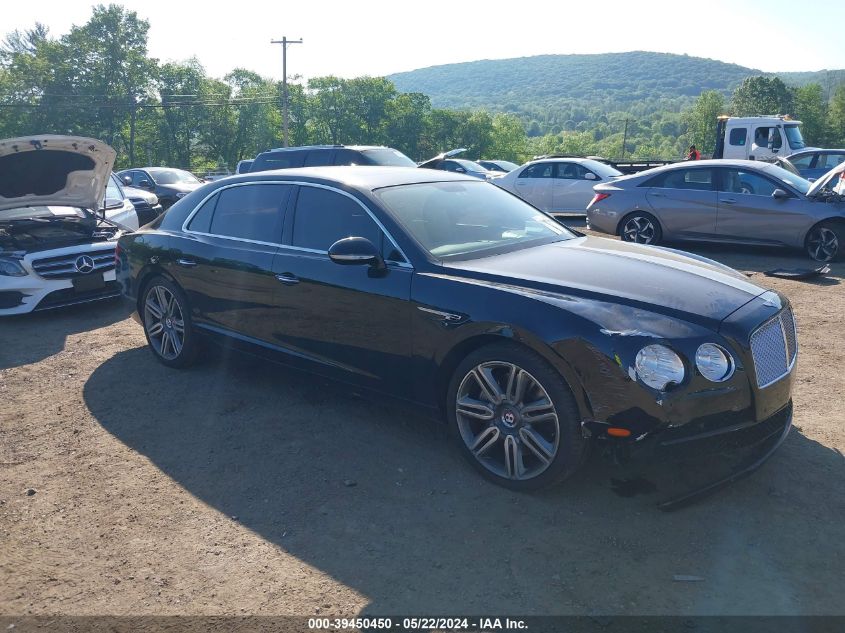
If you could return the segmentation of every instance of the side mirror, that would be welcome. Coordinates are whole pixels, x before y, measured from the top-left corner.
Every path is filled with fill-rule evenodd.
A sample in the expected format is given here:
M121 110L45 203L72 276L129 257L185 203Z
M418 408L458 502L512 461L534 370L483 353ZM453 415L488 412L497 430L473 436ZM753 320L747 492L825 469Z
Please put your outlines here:
M336 242L329 248L328 255L333 262L343 265L368 265L378 270L383 270L386 266L384 260L375 245L368 239L361 237L347 237Z
M141 188L148 189L152 188L152 186L149 180L143 179L141 181L140 179L138 186Z
M466 173L466 170L462 167L456 167L455 171L458 173Z
M132 177L128 175L126 175L121 178L123 184L127 186L131 186L132 184Z
M817 181L817 178L811 177L806 179L810 182L812 183Z
M778 188L772 192L772 196L774 199L781 200L789 198L790 196L785 190Z
M595 174L591 172L587 172L584 177L586 180L590 180L593 181L598 179L598 178Z

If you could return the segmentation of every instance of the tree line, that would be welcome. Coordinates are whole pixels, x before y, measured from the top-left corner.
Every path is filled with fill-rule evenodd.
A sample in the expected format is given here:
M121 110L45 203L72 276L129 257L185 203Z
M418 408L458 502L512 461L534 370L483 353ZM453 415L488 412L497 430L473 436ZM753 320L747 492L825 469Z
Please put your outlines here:
M55 39L43 25L10 33L0 45L0 137L53 133L97 137L118 150L117 168L146 165L167 165L199 172L234 168L238 161L282 144L282 84L240 67L221 79L210 77L197 59L164 63L149 56L147 45L149 22L118 5L98 5L86 23ZM565 121L553 122L547 134L536 128L536 115L434 108L425 93L400 92L391 81L381 77L342 78L328 75L289 85L290 143L296 145L329 143L389 145L418 161L455 147L466 147L468 157L523 161L535 155L555 153L633 158L679 158L690 142L709 153L714 145L716 115L792 113L804 121L804 135L810 144L845 146L845 86L839 86L830 99L817 83L793 90L777 78L754 77L744 80L728 102L720 91L705 91L687 110L660 110L660 99L630 105L628 112L587 112L583 104L574 103Z

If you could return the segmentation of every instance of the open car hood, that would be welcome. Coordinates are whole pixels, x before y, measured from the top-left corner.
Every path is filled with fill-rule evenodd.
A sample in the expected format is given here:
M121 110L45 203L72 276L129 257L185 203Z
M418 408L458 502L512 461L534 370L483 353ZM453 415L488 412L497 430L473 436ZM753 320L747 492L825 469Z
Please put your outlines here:
M96 210L100 205L117 153L108 145L95 139L57 135L41 135L0 140L0 210L32 206L64 206Z
M441 153L418 164L419 167L424 167L433 162L442 160L459 154L467 151L467 148L458 148Z
M813 183L807 193L807 197L815 197L826 185L831 184L831 188L837 186L833 179L841 177L841 175L845 170L845 161L830 170Z

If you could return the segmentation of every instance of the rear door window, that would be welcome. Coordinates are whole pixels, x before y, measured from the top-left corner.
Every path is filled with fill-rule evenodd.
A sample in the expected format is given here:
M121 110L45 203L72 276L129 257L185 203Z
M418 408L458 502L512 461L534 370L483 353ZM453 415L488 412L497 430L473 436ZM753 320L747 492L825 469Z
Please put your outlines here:
M342 194L329 190L316 187L301 186L298 194L293 226L292 246L326 252L332 244L341 239L354 236L369 239L377 248L381 243L381 230L361 205L354 200Z
M191 219L188 225L188 230L201 233L209 233L212 219L218 196L216 194L204 202Z
M715 191L713 180L713 169L704 169L681 169L668 171L655 177L647 182L645 186L672 189Z
M351 165L366 165L371 163L360 152L347 149L340 149L335 152L333 164L338 165L348 166Z
M327 149L309 150L303 166L327 166L333 164L334 150Z
M291 189L291 185L273 184L252 184L227 188L217 194L217 200L211 220L209 233L215 235L276 244L281 243L282 212Z
M305 151L281 151L279 152L268 152L257 157L254 162L250 170L252 172L302 167L305 156Z

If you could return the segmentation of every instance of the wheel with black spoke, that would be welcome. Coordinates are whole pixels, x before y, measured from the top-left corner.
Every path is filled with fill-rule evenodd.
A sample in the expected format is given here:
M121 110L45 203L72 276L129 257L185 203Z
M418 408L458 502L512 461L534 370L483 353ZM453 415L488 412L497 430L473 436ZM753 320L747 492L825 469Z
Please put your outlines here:
M498 484L517 490L533 490L560 481L574 472L584 459L586 444L573 398L562 376L542 358L533 352L516 344L504 343L482 348L471 354L458 366L451 381L447 404L451 421L463 453L484 476Z
M655 217L647 213L638 211L630 214L625 217L620 224L619 235L623 241L651 245L659 243L662 238L662 231L659 223Z
M140 307L140 311L146 337L150 348L158 360L171 367L186 367L195 360L198 349L196 335L193 331L186 299L183 292L173 283L162 277L156 277L145 286Z
M806 249L811 259L821 262L830 262L845 259L845 225L832 222L824 222L812 228L808 234L806 241Z

